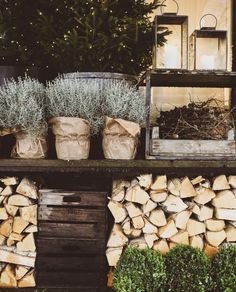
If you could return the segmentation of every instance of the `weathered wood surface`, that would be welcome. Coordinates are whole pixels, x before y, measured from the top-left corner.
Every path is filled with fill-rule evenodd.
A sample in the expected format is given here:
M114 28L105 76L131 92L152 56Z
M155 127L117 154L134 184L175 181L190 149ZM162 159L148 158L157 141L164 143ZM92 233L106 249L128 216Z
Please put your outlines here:
M40 190L39 193L39 204L40 206L44 205L57 206L66 206L97 207L105 207L107 198L107 194L106 193L98 192L90 192L74 191L52 190Z
M92 254L102 254L105 252L105 248L106 244L105 239L98 240L96 239L76 239L68 238L64 239L60 238L51 238L49 237L45 238L41 238L41 237L37 239L37 247L38 247L37 251L39 255L44 254L52 254L75 255Z
M226 141L206 140L182 140L174 139L176 140L162 139L152 139L151 142L151 155L164 156L179 157L190 156L197 157L195 156L202 157L216 156L221 157L230 157L235 156L236 152L236 141L230 141L224 140Z
M86 272L84 271L91 272L102 271L106 273L105 269L106 265L106 261L105 256L100 255L100 256L89 255L85 256L67 256L63 255L55 256L50 256L47 255L43 256L39 256L37 260L37 270L38 272L53 271L81 271Z
M188 171L192 169L197 169L200 171L211 169L216 171L220 169L224 168L224 172L231 172L236 169L236 158L224 158L210 157L206 160L193 157L176 159L176 158L164 158L157 160L131 160L127 161L117 160L89 160L73 161L51 160L24 160L4 159L0 160L0 172L5 173L27 172L28 173L41 173L45 174L50 173L80 173L95 174L97 173L106 175L130 173L135 174L160 172L161 173L167 173L177 169L182 169Z
M67 223L51 223L39 222L39 234L40 238L43 237L50 237L71 238L80 238L84 239L87 238L100 239L105 237L106 227L105 223L87 223L83 224L83 223L79 224Z
M103 209L86 209L66 207L61 208L55 207L50 207L41 205L39 208L39 213L38 217L39 221L57 221L64 222L68 221L73 222L105 222L106 218L106 214Z
M96 287L105 286L105 280L103 276L102 278L102 273L96 272L82 272L78 273L78 271L72 271L67 273L63 272L50 272L46 271L48 272L41 272L37 274L38 287L46 287L50 288L51 287L55 288L70 287L77 287L78 291L81 291L78 289L87 287L88 288L92 288Z

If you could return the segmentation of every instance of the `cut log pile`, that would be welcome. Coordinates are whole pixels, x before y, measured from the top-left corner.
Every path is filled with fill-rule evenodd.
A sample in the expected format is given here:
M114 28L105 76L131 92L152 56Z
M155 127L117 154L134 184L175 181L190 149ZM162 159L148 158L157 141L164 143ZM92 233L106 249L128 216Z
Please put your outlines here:
M0 287L10 288L25 287L35 287L35 278L34 271L36 256L36 249L34 235L38 230L37 225L37 208L38 190L35 184L25 177L20 181L15 177L8 177L6 178L0 179L0 256Z
M106 255L108 260L109 266L116 266L121 255L127 245L132 245L142 248L151 248L159 251L164 255L172 248L179 244L187 244L205 251L210 256L216 253L221 244L236 242L236 176L229 176L221 175L215 178L211 181L201 176L192 179L185 177L181 179L177 178L172 178L168 179L166 175L158 176L154 178L150 173L146 175L141 175L131 181L118 180L113 182L113 189L111 197L108 204L108 207L114 218L114 225L107 243L107 248Z

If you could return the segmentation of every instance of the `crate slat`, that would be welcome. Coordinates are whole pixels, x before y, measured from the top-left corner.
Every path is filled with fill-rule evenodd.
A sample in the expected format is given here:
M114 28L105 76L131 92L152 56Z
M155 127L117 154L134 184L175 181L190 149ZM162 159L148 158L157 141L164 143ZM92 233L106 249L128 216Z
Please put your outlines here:
M85 206L94 207L105 207L107 198L107 193L101 192L91 192L73 191L53 190L40 190L39 193L39 205L61 206L80 206L87 207Z
M37 243L38 249L37 251L39 256L43 255L44 254L56 254L73 255L77 255L86 254L88 253L92 255L95 254L104 254L105 252L105 245L106 247L105 239L99 240L95 239L87 240L82 239L62 238L41 238L41 237L37 239Z
M105 238L106 227L104 223L84 223L79 224L67 223L57 223L39 222L39 236L42 237L50 237L71 238L89 238L98 239Z
M38 217L39 221L58 221L62 222L66 221L75 222L105 222L106 220L106 214L104 210L96 209L83 209L75 207L71 208L72 207L65 207L61 208L43 205L39 207L39 213Z

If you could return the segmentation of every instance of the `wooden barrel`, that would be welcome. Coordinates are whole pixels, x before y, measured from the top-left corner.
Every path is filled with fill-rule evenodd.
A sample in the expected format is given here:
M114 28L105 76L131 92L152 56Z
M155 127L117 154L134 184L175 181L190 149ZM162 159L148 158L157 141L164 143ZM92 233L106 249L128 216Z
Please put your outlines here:
M131 85L136 85L138 80L136 76L118 73L102 72L74 72L76 73L71 73L63 74L64 78L73 78L81 80L86 81L96 80L101 87L102 88L108 87L114 83L124 81Z

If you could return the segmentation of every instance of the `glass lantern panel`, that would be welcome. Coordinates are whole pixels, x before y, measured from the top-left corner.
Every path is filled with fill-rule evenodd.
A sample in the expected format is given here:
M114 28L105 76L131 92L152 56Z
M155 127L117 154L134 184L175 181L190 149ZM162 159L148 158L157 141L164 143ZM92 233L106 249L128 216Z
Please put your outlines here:
M157 48L156 68L165 69L180 69L182 66L182 30L181 25L165 25L172 33L166 37L167 41L164 46Z
M199 70L226 70L227 68L227 44L226 39L210 38L196 38L196 69Z

